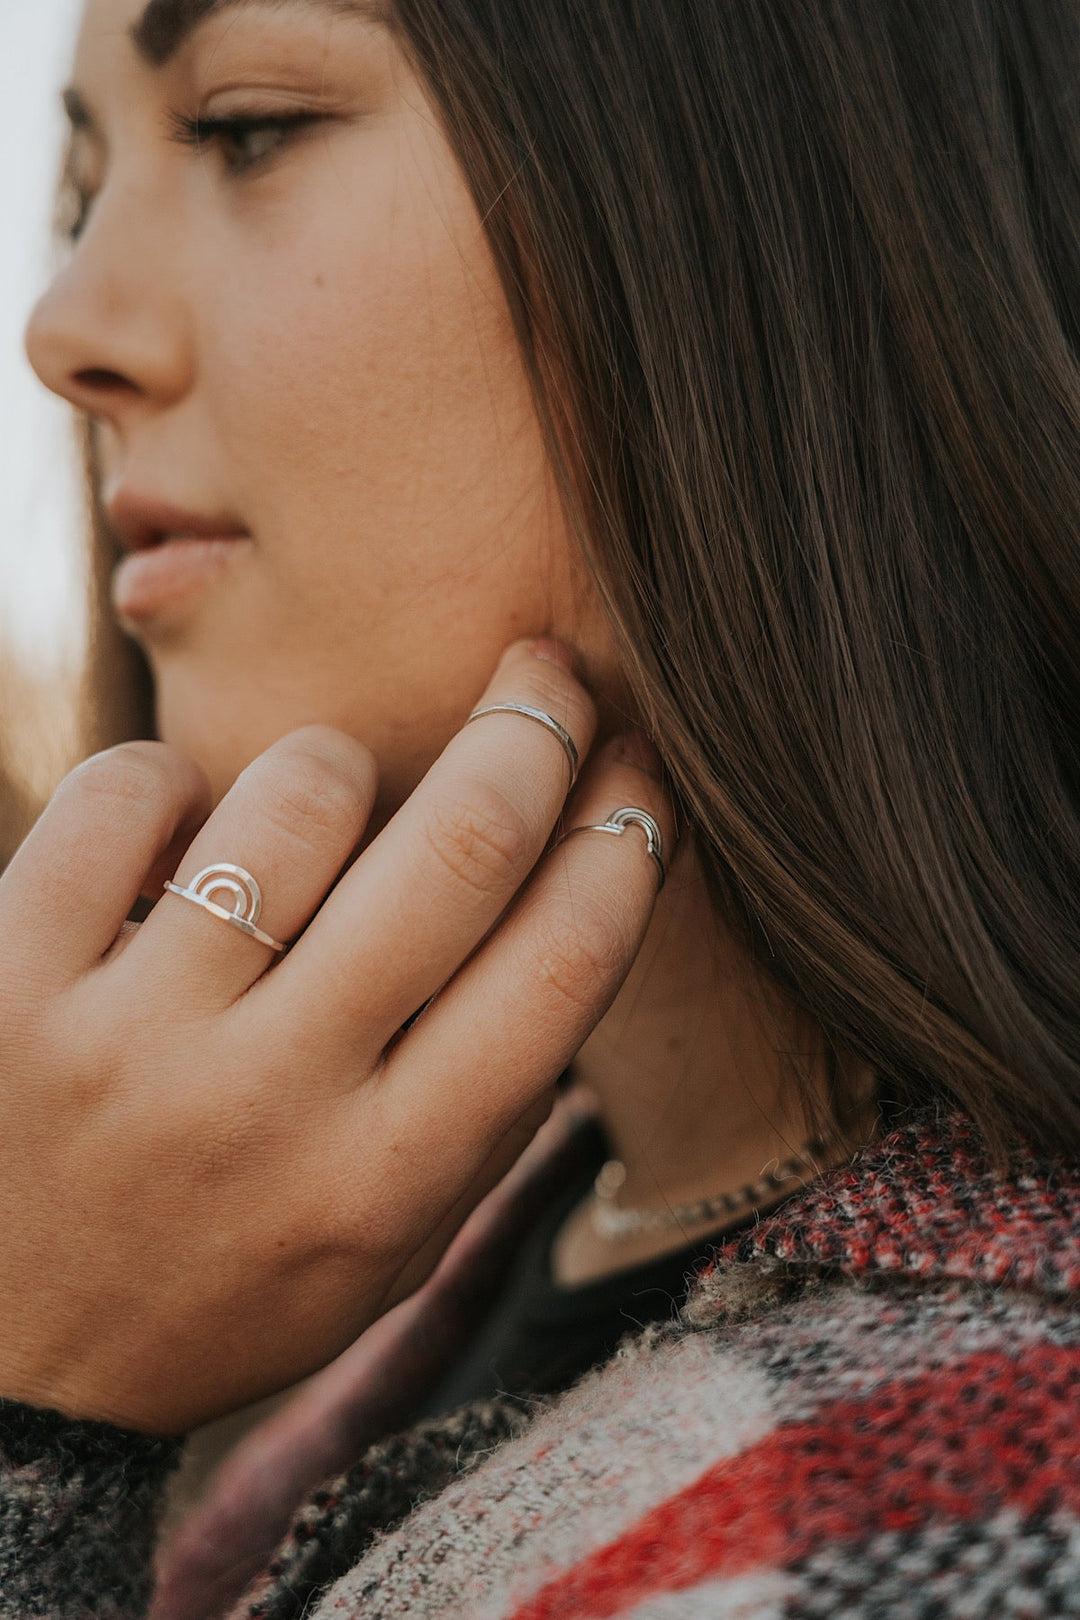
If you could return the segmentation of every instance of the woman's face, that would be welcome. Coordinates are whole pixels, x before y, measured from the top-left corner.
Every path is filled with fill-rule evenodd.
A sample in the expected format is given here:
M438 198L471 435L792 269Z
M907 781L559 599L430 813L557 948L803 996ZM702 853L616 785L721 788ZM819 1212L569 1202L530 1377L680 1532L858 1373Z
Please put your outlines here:
M128 544L160 531L187 532L183 515L154 512L161 503L205 520L204 531L247 534L210 548L183 541L131 563L113 587L119 620L146 650L156 682L159 735L202 763L219 798L245 764L285 731L314 720L334 724L366 742L379 758L383 784L377 821L400 803L469 712L507 641L549 631L573 642L601 703L619 701L615 655L593 592L568 540L501 290L475 208L431 106L390 31L350 0L152 0L87 0L73 73L74 173L88 201L71 257L31 317L28 354L45 382L89 414L95 425L105 505ZM200 144L185 144L183 119L203 124ZM214 121L242 117L265 122L221 132Z

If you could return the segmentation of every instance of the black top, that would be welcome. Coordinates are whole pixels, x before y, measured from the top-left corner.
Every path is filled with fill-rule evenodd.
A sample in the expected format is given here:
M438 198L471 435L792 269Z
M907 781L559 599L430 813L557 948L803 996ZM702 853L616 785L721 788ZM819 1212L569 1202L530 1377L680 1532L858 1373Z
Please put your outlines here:
M444 1413L469 1401L498 1394L522 1395L548 1393L567 1387L590 1368L609 1358L625 1335L648 1324L669 1321L686 1296L693 1275L707 1259L713 1241L708 1234L669 1254L578 1286L559 1286L552 1280L550 1260L554 1239L567 1216L588 1190L608 1152L599 1126L591 1126L587 1166L559 1190L527 1231L496 1300L465 1351L424 1402L422 1416ZM723 1242L757 1219L757 1211L722 1229Z

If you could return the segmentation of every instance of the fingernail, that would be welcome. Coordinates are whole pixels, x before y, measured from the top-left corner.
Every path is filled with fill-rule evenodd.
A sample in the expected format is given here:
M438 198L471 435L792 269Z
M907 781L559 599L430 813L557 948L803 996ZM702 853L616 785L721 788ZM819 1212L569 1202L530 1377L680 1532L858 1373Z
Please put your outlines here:
M574 662L571 650L561 642L553 638L543 637L533 642L530 651L534 657L550 662L568 671L573 672Z
M639 728L634 727L622 734L617 743L615 757L632 765L658 781L662 774L662 760L654 744Z

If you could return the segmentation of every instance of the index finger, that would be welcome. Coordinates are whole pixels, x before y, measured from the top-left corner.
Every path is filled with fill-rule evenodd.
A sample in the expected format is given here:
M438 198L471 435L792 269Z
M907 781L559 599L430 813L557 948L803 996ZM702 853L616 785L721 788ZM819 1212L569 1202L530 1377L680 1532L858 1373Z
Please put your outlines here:
M139 740L120 744L90 757L68 773L6 869L0 887L0 949L5 957L34 955L37 987L62 985L92 968L114 942L137 899L153 887L153 875L171 870L170 853L182 850L209 815L211 800L210 784L200 767L180 751L159 741Z
M408 1018L446 982L495 923L543 851L564 802L571 778L566 751L554 730L517 710L499 710L461 728L407 801L350 868L273 976L274 1022L301 1042L317 1037L321 1051L337 1035L344 1055L375 1057ZM573 674L521 641L507 650L477 709L509 702L547 714L569 734L579 758L585 758L597 724L594 703ZM249 997L255 1017L260 1015L262 990L256 985Z

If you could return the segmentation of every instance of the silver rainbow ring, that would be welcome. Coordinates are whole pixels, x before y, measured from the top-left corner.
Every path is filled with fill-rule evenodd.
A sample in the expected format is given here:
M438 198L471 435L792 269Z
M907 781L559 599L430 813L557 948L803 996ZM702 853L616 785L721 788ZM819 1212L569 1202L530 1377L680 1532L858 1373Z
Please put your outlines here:
M254 877L242 867L229 863L217 863L201 870L185 888L167 880L164 889L194 903L253 938L279 952L286 950L284 944L275 940L256 926L262 907L261 891ZM222 892L233 895L232 911L209 897Z
M661 829L653 816L641 808L627 806L614 810L605 823L588 825L571 828L557 840L557 844L578 833L599 832L621 836L630 825L637 825L646 832L647 852L655 861L659 874L659 888L663 887L667 875L663 858L663 839Z

